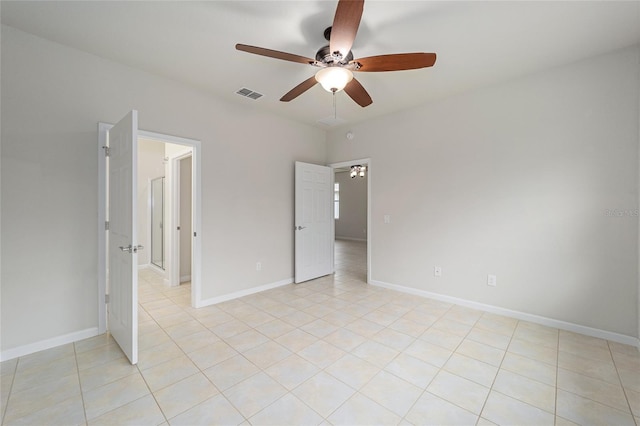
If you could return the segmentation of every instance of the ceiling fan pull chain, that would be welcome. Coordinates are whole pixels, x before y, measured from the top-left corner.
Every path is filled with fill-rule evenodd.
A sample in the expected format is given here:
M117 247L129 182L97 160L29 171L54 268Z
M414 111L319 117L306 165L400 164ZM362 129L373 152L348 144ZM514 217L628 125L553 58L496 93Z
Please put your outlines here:
M337 92L333 91L333 103L334 115L334 119L337 119L336 99L336 93Z

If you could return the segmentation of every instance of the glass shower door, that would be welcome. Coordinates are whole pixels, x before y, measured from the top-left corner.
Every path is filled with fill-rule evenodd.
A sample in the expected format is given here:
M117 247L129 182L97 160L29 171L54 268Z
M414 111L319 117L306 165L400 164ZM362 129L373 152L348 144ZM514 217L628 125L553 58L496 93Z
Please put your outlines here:
M156 266L164 270L164 235L163 231L164 211L164 186L165 178L163 177L152 179L151 184L151 262Z

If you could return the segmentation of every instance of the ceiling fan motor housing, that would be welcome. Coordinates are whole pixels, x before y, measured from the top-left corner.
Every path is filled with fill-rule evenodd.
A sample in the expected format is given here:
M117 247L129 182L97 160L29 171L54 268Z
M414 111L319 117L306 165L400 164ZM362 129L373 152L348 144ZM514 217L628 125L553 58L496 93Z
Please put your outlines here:
M330 49L330 45L326 45L318 50L316 54L316 61L320 62L326 65L338 65L336 64L345 65L347 64L354 59L351 50L344 59L340 53L340 52L331 53ZM323 33L324 38L328 41L330 41L332 28L331 26L325 29Z
M317 61L327 65L338 64L342 65L346 65L354 59L353 54L350 50L346 57L336 60L336 56L332 54L330 50L330 46L326 45L318 50L315 57Z

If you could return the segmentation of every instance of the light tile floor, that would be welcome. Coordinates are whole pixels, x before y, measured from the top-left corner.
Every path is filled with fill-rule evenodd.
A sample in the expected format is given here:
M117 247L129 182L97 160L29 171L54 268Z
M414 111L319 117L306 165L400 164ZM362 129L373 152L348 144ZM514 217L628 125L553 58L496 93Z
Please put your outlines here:
M336 245L337 270L335 275L296 285L290 285L197 310L189 306L190 285L167 289L151 271L140 272L140 362L132 367L109 335L104 335L1 363L2 424L61 425L84 424L150 425L245 424L265 425L370 424L553 425L592 424L627 425L640 424L640 352L632 347L367 285L366 278L365 244L340 241Z

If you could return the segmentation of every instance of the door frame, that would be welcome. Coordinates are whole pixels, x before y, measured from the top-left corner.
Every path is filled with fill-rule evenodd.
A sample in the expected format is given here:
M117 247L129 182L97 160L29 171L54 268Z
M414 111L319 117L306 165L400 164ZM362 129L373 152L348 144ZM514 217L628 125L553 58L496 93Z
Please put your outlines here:
M362 159L352 160L329 164L328 166L332 168L332 182L335 182L335 169L339 168L348 167L355 165L359 165L366 164L367 166L366 176L367 180L367 283L370 284L372 277L372 263L371 259L372 235L372 221L371 223L372 211L371 207L372 181L371 173L372 167L372 162L371 158L366 158ZM335 241L335 221L334 219L333 235ZM335 263L335 248L333 256Z
M170 158L172 167L171 170L171 198L172 218L171 239L172 243L170 248L171 252L171 262L169 282L171 286L179 286L181 283L180 264L181 248L181 233L177 229L176 224L180 224L182 229L181 206L181 160L191 157L192 167L193 170L193 152L188 152ZM192 223L192 231L195 227L193 224L193 191L194 187L192 179L192 214L190 219ZM193 269L194 264L193 259L193 249L192 247L191 268Z
M192 158L192 230L194 234L192 238L191 307L198 308L202 306L201 279L201 234L202 230L201 221L202 192L201 177L201 141L148 131L138 130L138 137L157 140L166 143L190 146ZM104 148L107 143L107 132L114 124L99 122L98 127L98 219L97 223L98 241L98 290L97 294L98 310L98 334L104 334L107 330L106 290L107 276L106 258L107 254L106 245L106 231L105 227L107 202L106 161Z

